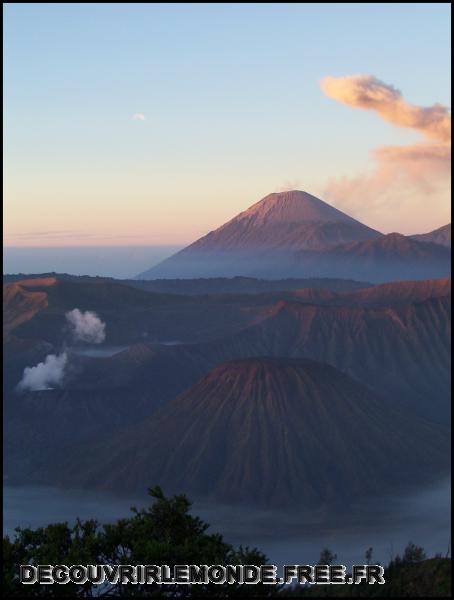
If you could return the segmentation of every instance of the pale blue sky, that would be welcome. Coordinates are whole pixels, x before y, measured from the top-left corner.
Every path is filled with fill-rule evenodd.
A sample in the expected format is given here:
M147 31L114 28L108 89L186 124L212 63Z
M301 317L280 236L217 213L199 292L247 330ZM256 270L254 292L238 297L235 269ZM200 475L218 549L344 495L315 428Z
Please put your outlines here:
M375 146L411 143L419 138L414 132L395 128L372 113L346 107L323 95L318 82L324 77L368 73L399 88L409 102L424 106L438 102L450 106L450 4L248 4L244 5L50 4L5 4L5 27L5 191L6 243L13 245L64 245L185 243L216 227L269 192L288 186L319 194L330 177L353 176L369 166L369 153ZM131 119L136 112L146 115L144 121ZM368 222L367 206L361 216Z

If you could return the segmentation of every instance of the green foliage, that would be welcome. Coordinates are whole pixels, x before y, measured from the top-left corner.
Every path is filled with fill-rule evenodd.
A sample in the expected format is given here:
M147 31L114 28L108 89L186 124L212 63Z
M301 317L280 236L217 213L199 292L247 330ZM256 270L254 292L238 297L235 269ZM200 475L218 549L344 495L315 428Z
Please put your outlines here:
M83 521L77 520L75 524L59 523L34 530L17 528L15 538L4 537L3 542L3 597L91 597L122 596L145 597L242 597L246 596L265 597L299 597L303 596L328 597L449 597L451 592L451 559L438 557L427 560L423 549L410 542L404 550L402 557L396 556L385 570L385 584L291 586L259 585L209 585L201 584L192 586L124 585L119 584L98 589L90 584L44 585L23 585L19 583L19 564L81 565L108 564L147 564L151 565L204 564L245 564L260 565L268 563L266 556L255 548L242 547L236 548L225 542L220 534L208 533L209 526L199 518L190 514L191 504L183 494L167 498L159 487L147 490L153 501L149 507L140 509L132 508L132 516L119 520L112 524L102 525L95 520ZM331 564L337 556L326 547L320 554L320 564ZM366 551L367 562L372 559L372 548Z
M18 580L20 564L84 565L93 564L165 564L171 566L178 564L266 564L266 556L256 549L242 548L236 549L224 542L222 535L207 533L208 525L199 518L189 514L191 504L183 494L167 498L159 487L147 490L154 501L145 509L132 508L132 516L110 524L102 525L93 520L83 522L79 520L72 527L66 523L54 524L35 530L17 528L15 538L11 540L7 537L3 539L4 553L3 590L5 596L68 596L91 597L94 586L69 584L65 585L22 585ZM151 596L162 596L161 587L154 584L127 586L117 584L106 595ZM178 597L185 597L193 595L211 597L226 597L226 587L212 584L192 586L178 586ZM229 597L237 595L265 596L271 594L270 585L266 590L262 585L252 586L242 586L228 585ZM167 584L165 593L172 595L173 590Z

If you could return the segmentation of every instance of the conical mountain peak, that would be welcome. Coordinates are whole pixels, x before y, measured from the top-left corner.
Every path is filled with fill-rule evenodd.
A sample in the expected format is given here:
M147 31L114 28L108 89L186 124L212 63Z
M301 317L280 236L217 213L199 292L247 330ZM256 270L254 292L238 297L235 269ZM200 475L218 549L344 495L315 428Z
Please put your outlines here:
M139 276L139 278L184 278L248 276L270 279L290 277L341 277L359 280L378 282L410 278L414 279L444 277L450 273L449 251L442 246L450 243L450 227L423 236L407 237L397 233L384 235L307 192L298 189L269 194L219 227Z
M166 277L173 276L184 277L193 276L234 275L243 274L245 268L252 272L259 270L261 265L265 264L265 269L282 273L283 261L291 260L295 251L302 250L317 250L348 242L369 240L382 234L370 228L316 197L304 191L293 190L282 192L271 193L237 215L220 227L201 238L144 274L146 279L149 275Z
M259 222L264 223L297 223L308 222L315 223L338 222L355 222L355 220L344 213L338 210L329 204L306 192L298 190L272 193L266 196L241 213L230 222L243 219L254 218Z
M62 475L63 480L76 477L78 484L84 486L90 478L106 489L140 490L150 479L172 493L185 492L198 499L273 507L296 506L313 506L380 493L433 475L434 468L445 469L448 435L437 427L401 412L354 379L327 364L304 359L258 357L233 361L220 365L141 424L121 433L107 445L99 443L84 457L87 463L95 458L95 470L82 467L79 458ZM424 445L414 445L414 438L424 440ZM107 464L115 464L117 469L106 469Z

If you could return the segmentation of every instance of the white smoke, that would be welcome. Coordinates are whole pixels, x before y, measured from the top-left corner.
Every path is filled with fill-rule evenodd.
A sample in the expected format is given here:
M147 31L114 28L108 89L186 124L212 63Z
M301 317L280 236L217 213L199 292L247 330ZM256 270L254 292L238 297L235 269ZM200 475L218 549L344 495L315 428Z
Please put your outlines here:
M326 95L337 101L355 108L373 111L387 122L399 127L411 129L421 134L423 140L404 146L383 146L375 148L372 154L373 167L369 172L361 173L354 177L343 177L329 181L322 194L337 207L360 219L366 219L381 231L395 231L395 222L405 224L402 233L408 233L415 229L428 230L439 226L441 220L449 220L451 157L451 114L448 108L439 104L424 107L416 106L408 102L396 88L370 75L356 75L348 77L327 77L320 84Z
M76 341L79 341L98 344L103 342L105 338L105 323L100 320L96 313L89 311L83 313L78 309L76 308L71 311L67 312L65 316L70 326L73 337Z
M65 352L59 355L51 354L46 357L44 361L33 367L25 367L23 376L17 387L18 391L25 391L29 390L34 391L51 389L55 386L61 385L63 379L65 366L67 362L67 354Z

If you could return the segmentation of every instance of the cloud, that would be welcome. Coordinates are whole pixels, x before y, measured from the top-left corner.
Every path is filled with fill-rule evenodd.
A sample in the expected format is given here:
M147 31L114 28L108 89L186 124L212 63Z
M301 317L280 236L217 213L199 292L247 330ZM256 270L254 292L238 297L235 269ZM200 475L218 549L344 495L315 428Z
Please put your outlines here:
M51 389L55 386L61 385L64 375L64 371L67 361L67 355L65 352L59 355L51 354L46 357L44 361L33 367L25 367L23 376L17 387L18 391L25 391L29 390L34 391Z
M438 209L445 205L449 194L451 151L451 118L449 110L440 104L435 104L429 107L418 107L407 102L396 88L370 75L356 75L349 77L328 77L322 80L321 86L326 95L349 106L374 111L386 121L396 126L412 129L420 133L424 139L420 143L404 146L380 146L371 152L375 167L369 172L353 177L343 177L329 181L324 191L325 196L341 208L360 218L366 214L393 229L401 216L405 223L409 215L421 219L419 226L430 225L424 221L428 203L432 209L431 213L436 216ZM386 221L394 218L394 224Z
M32 231L9 234L9 237L14 238L25 239L32 238L40 239L44 237L48 240L51 239L51 240L56 239L56 240L70 238L68 239L77 238L90 238L95 237L95 234L80 232L81 231L63 230L59 231Z
M142 113L135 113L132 117L133 120L145 121L146 119L145 115Z
M379 147L372 152L379 168L383 172L393 173L396 171L395 175L405 176L413 180L430 187L433 176L448 176L450 172L451 150L449 146L423 144L417 144L406 146L389 146Z
M89 311L83 313L78 309L76 308L71 311L67 312L65 316L69 325L74 340L79 341L98 344L103 342L105 338L105 323L100 320L96 313Z
M327 77L322 80L321 86L326 95L342 103L355 107L375 111L386 121L397 126L416 130L423 134L426 138L443 143L451 142L451 117L448 108L440 104L435 104L429 107L419 107L411 104L406 101L399 90L370 75L356 75L348 77Z

